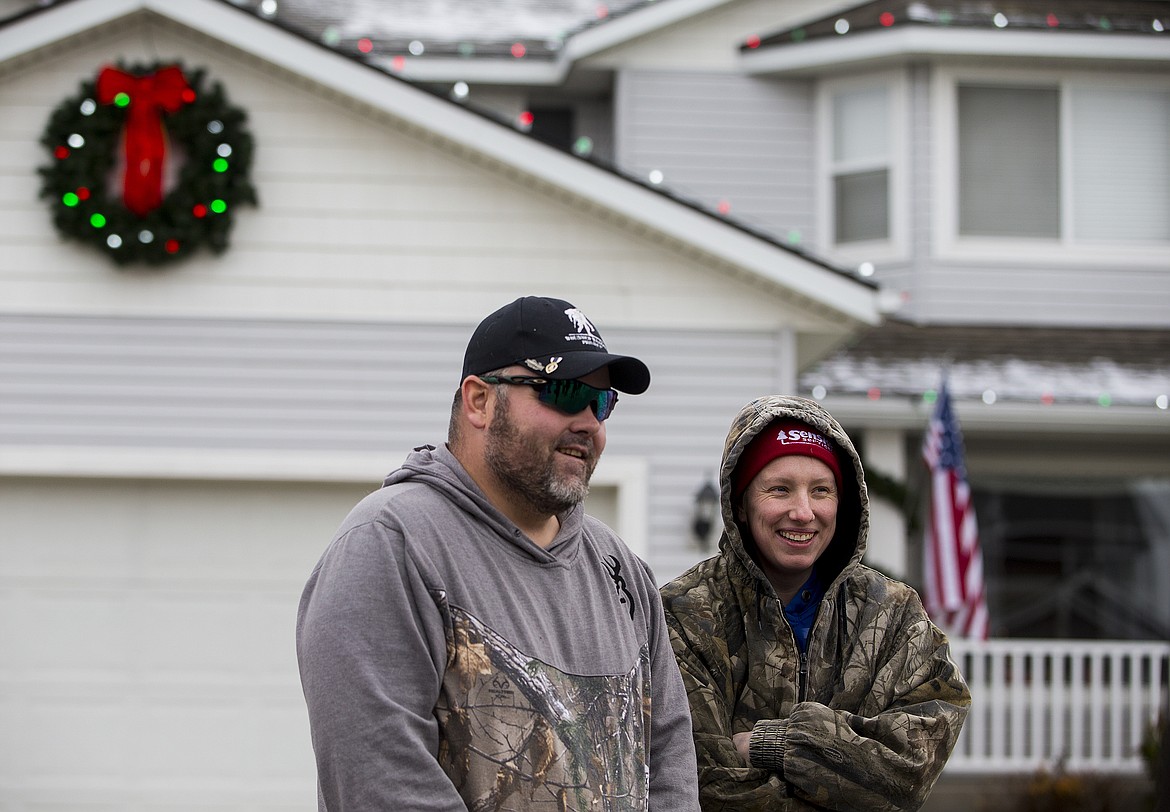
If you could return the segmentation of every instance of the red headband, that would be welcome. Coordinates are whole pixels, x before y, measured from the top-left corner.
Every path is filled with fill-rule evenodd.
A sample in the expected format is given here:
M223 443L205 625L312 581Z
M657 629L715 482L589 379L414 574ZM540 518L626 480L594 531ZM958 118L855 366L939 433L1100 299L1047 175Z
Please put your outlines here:
M733 498L737 499L760 471L775 458L788 455L799 455L813 457L825 463L833 473L837 486L841 487L842 478L840 466L830 440L803 422L793 419L785 419L772 422L751 441L741 456L732 477Z

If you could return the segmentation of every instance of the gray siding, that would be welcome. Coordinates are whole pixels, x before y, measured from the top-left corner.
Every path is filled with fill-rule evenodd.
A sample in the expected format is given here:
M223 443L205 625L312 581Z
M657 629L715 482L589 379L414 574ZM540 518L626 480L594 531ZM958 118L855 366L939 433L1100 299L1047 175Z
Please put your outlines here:
M909 262L893 263L883 267L879 282L895 290L913 290L929 272L929 258L932 252L932 176L932 134L930 92L931 71L927 64L917 64L908 70L907 112L909 123L907 129L909 141L909 228L908 243L911 254ZM917 307L916 297L912 295L910 307Z
M123 450L143 448L363 452L385 452L387 472L401 460L390 457L422 443L442 443L470 325L125 318L0 315L0 449L42 447ZM646 395L623 398L608 428L607 456L642 458L649 462L649 561L663 581L703 555L690 539L689 526L694 495L706 477L716 477L723 440L734 413L750 399L775 390L782 366L781 341L770 332L604 331L610 348L642 357L652 369L653 384Z
M699 550L689 532L695 495L706 479L716 483L724 439L735 414L749 400L778 390L782 359L781 340L774 334L759 332L697 332L669 331L606 334L609 345L639 356L650 366L654 380L646 395L621 401L608 429L607 454L643 456L650 461L649 527L650 561L660 582L675 576L696 561L712 553Z
M728 201L732 218L786 240L792 230L802 234L802 245L814 244L814 203L813 87L805 80L764 80L728 74L627 70L620 72L615 91L617 165L643 179L654 168L664 173L664 187L715 211L723 200Z
M1165 267L1135 268L1131 266L1091 266L1050 263L970 263L935 261L930 266L913 295L913 316L933 323L1128 328L1165 328L1170 322L1170 288Z
M785 241L793 230L801 234L804 247L819 245L814 229L815 197L815 132L813 80L760 79L713 72L626 69L619 73L615 91L615 154L619 167L644 179L654 168L664 173L664 187L714 212L727 200L731 218ZM933 219L942 201L937 198L954 190L938 188L934 161L943 133L934 131L933 64L921 62L909 66L908 110L909 233L906 254L880 263L876 280L884 289L909 293L898 316L922 323L1140 328L1158 328L1170 325L1170 287L1164 265L1123 252L1091 260L1081 253L1035 250L1028 258L1005 242L998 254L967 256L942 246Z
M445 426L445 412L459 372L459 349L455 336L428 328L390 327L383 325L201 320L4 316L0 324L0 443L18 445L364 451L408 448Z

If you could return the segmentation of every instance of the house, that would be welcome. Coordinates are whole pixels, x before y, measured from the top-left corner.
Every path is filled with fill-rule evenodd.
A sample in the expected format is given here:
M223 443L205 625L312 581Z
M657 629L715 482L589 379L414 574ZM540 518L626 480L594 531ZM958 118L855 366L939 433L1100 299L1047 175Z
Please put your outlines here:
M664 187L706 209L875 279L891 304L887 319L799 371L798 390L822 400L859 440L878 496L870 562L917 582L919 577L923 479L919 449L934 395L945 375L957 403L982 539L995 646L960 646L981 699L954 767L975 772L1021 771L1063 760L1070 769L1139 773L1142 714L1166 712L1170 623L1170 538L1165 507L1170 501L1170 103L1168 6L1160 2L769 2L765 0L681 0L621 4L548 43L499 41L470 32L414 31L399 13L392 28L331 28L339 47L359 46L387 70L526 126L535 137ZM1118 660L1119 641L1159 641ZM297 2L286 2L289 24L311 25Z
M802 249L711 213L665 190L555 149L524 132L223 0L73 0L0 7L0 455L0 809L312 808L315 776L292 644L296 603L307 575L345 513L417 444L442 441L466 339L483 314L524 293L567 297L597 321L610 345L646 359L655 377L650 393L621 402L588 505L665 575L708 553L691 532L695 494L711 476L730 418L751 396L796 388L799 371L881 319L877 286ZM124 180L117 83L147 78L170 113L171 173ZM153 188L162 199L129 219L131 184L136 202Z
M797 389L823 401L858 437L880 489L870 562L915 581L919 574L920 444L934 392L946 374L966 434L968 467L980 509L996 635L1169 638L1170 592L1155 573L1169 572L1164 534L1147 519L1170 495L1170 192L1169 14L1165 2L837 2L683 0L598 5L554 36L538 37L525 27L529 15L559 4L478 4L479 16L448 15L441 26L408 3L380 3L383 13L331 17L298 0L283 0L272 18L431 90L498 117L572 153L654 185L720 216L877 281L888 318L801 369ZM1038 611L1030 596L1058 585L1065 596ZM1101 621L1120 599L1123 629ZM1102 567L1119 545L1128 551L1121 566ZM1103 533L1094 517L1107 515L1114 530ZM498 21L516 5L511 29Z
M690 529L695 493L712 475L730 416L762 391L798 391L821 399L859 442L875 487L871 563L913 580L917 577L921 480L918 452L931 394L946 371L962 422L988 571L995 646L961 649L986 704L955 765L976 775L1032 768L1056 756L1065 731L1091 745L1066 755L1072 768L1141 770L1131 744L1167 694L1167 646L1130 641L1166 640L1170 383L1166 117L1164 2L1109 2L1107 15L1070 2L1006 3L992 14L962 3L665 0L612 4L553 37L484 26L410 30L409 4L391 5L397 28L382 31L372 19L330 19L300 0L78 0L48 4L8 1L0 28L0 177L0 602L15 620L0 663L0 808L46 804L157 807L180 792L226 807L304 808L313 770L291 656L291 608L306 573L339 519L415 443L440 440L466 334L487 309L525 292L556 292L596 318L611 345L641 355L655 373L650 392L622 402L590 502L665 579L711 551ZM46 120L103 66L117 60L203 67L247 114L258 205L234 209L230 247L161 267L116 266L95 246L61 239L39 194ZM1110 638L1096 646L1061 638Z

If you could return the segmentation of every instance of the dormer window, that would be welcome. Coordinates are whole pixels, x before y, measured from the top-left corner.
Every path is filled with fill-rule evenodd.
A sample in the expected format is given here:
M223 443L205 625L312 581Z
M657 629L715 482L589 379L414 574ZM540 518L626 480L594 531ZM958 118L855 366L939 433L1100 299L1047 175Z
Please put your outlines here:
M940 70L935 84L936 226L945 250L1011 253L1015 256L1066 253L1084 256L1084 251L1164 251L1170 244L1170 81L1147 75L957 70Z
M958 86L958 229L961 236L1058 237L1060 232L1060 179L1059 94L1055 88L996 86L965 84Z
M886 240L890 233L890 197L889 90L885 85L847 90L831 94L833 133L830 172L832 182L834 243L841 244L870 240Z
M906 79L903 72L888 72L857 79L827 80L820 84L818 96L819 124L825 137L821 139L821 230L829 247L840 255L856 254L866 259L889 258L902 249L907 193L904 187L906 175L905 103Z

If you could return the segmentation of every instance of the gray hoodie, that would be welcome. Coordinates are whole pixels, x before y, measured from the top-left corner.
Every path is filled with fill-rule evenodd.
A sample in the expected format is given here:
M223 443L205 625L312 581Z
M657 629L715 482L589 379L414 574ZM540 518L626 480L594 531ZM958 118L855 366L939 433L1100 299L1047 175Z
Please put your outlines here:
M561 516L561 530L547 550L535 544L489 502L447 448L417 450L347 517L307 582L298 615L297 649L318 768L319 806L323 812L425 810L698 810L695 761L686 696L666 631L659 595L651 572L611 530L578 507Z

